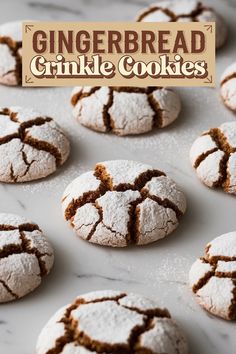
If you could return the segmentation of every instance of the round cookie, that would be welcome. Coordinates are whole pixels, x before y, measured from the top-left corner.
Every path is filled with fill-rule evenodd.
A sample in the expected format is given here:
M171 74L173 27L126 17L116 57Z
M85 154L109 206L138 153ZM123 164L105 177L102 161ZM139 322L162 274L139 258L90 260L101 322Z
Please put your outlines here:
M26 219L16 215L0 213L0 303L6 302L18 299L29 293L39 286L44 276L49 273L53 265L54 259L53 250L50 244L37 225Z
M61 129L52 118L47 117L36 111L19 107L11 107L9 108L0 108L0 182L14 183L19 182L24 182L39 179L47 176L56 171L56 169L64 163L69 155L70 147L69 142Z
M189 279L192 290L195 294L198 301L201 306L214 315L218 316L227 320L236 320L236 232L231 232L216 238L207 245L205 249L205 255L197 260L192 266L189 275Z
M180 218L184 213L186 209L186 202L185 197L174 181L169 178L162 172L148 165L132 161L122 160L115 160L98 163L93 171L90 171L81 175L70 183L64 192L62 202L64 216L78 235L83 239L93 243L105 246L118 247L125 247L132 243L139 245L145 245L163 238L172 232L178 226Z
M0 83L7 85L21 85L22 79L22 22L11 22L1 25L0 26Z
M151 131L154 127L162 128L172 123L178 117L181 107L181 103L178 95L170 89L157 87L148 87L144 88L132 87L75 87L72 93L71 101L73 106L73 116L83 125L98 132L112 132L120 136L139 134L145 133Z
M236 62L232 64L223 72L221 79L221 96L224 103L226 107L227 107L233 111L236 112Z
M187 354L188 351L186 339L177 325L171 318L168 310L159 308L156 302L142 296L133 293L127 294L123 292L108 290L106 291L97 291L80 296L72 303L60 309L49 321L40 333L37 343L36 354L43 354L54 353L61 354L87 354L110 353L129 354L148 353L157 354L161 353L170 354Z
M227 38L227 30L226 26L222 17L211 8L202 4L202 3L196 0L166 0L162 1L158 1L142 11L139 15L137 19L138 22L144 21L145 22L216 22L216 48L222 47L225 42Z
M226 193L236 194L236 122L228 122L223 124L218 128L213 128L206 132L196 139L191 148L190 153L190 160L192 165L195 169L200 180L206 185L211 188L218 187L222 187Z

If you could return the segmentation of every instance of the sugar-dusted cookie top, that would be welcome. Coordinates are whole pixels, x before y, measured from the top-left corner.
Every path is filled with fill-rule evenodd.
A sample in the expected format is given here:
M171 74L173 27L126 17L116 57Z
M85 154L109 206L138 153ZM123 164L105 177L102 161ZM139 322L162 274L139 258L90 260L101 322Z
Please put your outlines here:
M97 291L80 296L72 303L60 309L49 321L40 333L37 344L36 350L37 354L59 353L68 354L108 353L110 354L147 353L160 354L158 353L175 354L187 354L188 350L186 340L176 323L172 320L168 311L160 308L157 303L140 295L130 293L128 294L117 291L107 290L109 291Z
M200 305L213 314L228 320L236 320L236 232L232 232L220 236L211 241L206 247L204 256L198 259L192 266L189 275L190 284L193 292L194 292Z
M52 118L47 117L32 109L28 109L19 107L11 107L9 108L0 108L0 182L14 183L35 180L45 177L52 173L65 162L69 154L70 148L69 142L61 129Z
M222 187L226 193L236 194L236 122L233 121L224 123L217 128L213 128L208 131L203 133L200 137L196 139L191 148L190 153L190 160L193 167L194 167L199 178L203 183L212 188L217 187Z
M162 172L149 165L137 162L125 160L116 160L99 163L95 166L94 171L90 171L81 175L69 184L63 195L62 203L64 216L79 236L84 239L90 242L102 245L116 247L124 247L132 243L139 245L144 245L165 237L169 234L178 226L180 218L184 213L186 209L186 201L183 193L172 179L168 177Z
M26 219L16 215L0 213L0 303L15 300L24 296L39 286L44 276L49 273L52 267L54 259L53 251L52 247L38 226L38 225Z
M0 83L7 85L21 85L22 79L22 22L11 22L0 25Z
M234 62L234 63L227 67L225 71L223 73L221 77L221 95L224 105L233 111L236 112L236 62Z
M181 105L179 97L175 92L168 88L148 87L144 88L132 87L75 87L72 93L71 101L73 106L73 115L80 123L89 128L101 132L112 132L118 135L130 135L146 133L156 127L162 128L172 123L178 116L180 111Z

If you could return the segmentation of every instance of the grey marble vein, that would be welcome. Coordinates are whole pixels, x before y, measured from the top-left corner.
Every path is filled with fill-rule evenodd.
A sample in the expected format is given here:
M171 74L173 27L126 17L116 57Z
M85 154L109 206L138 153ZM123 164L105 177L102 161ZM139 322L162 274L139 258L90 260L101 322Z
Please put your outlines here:
M81 15L82 13L82 11L74 8L73 9L69 7L62 5L50 3L51 2L45 3L37 1L30 1L29 3L28 1L28 6L31 8L39 10L44 10L54 12L61 12L65 13Z
M76 277L80 279L89 279L93 278L98 279L103 279L107 281L118 282L129 283L136 284L140 283L138 281L130 279L126 279L122 278L108 276L99 274L85 273L83 274L76 274Z

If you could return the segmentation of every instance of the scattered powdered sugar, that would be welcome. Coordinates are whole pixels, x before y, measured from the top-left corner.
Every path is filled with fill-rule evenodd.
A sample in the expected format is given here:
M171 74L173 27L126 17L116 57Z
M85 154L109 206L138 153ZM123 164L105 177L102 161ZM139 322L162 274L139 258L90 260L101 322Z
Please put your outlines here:
M177 285L177 289L179 290L187 285L188 281L188 275L185 270L190 268L192 260L190 255L189 257L182 256L176 253L166 253L161 257L161 261L154 267L147 262L143 261L143 271L136 272L137 267L131 263L127 262L124 270L124 264L122 259L120 259L120 254L116 255L112 257L112 262L116 264L115 268L117 274L121 276L124 280L128 274L135 274L134 281L138 281L149 286L151 283L154 288L160 288L161 283ZM169 289L168 291L172 291L171 286Z
M86 172L88 170L88 166L86 165L79 164L78 166L71 164L69 160L65 166L64 166L57 172L52 176L50 176L45 179L39 180L36 182L25 183L21 186L23 191L28 193L32 193L32 194L41 192L42 191L47 191L54 194L57 190L61 192L70 182L81 174Z

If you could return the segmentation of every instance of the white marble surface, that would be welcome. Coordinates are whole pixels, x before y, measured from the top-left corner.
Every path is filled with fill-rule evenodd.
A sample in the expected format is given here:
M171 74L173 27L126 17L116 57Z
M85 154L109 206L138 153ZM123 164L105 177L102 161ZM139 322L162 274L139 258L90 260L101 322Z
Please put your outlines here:
M19 301L0 306L0 354L31 354L35 352L35 343L40 330L50 316L61 306L69 302L78 294L93 290L110 288L137 292L159 299L161 305L166 306L177 319L187 334L191 354L233 354L236 346L236 324L227 322L214 318L201 309L196 303L188 287L188 271L195 258L202 254L204 245L218 235L236 229L235 214L235 197L225 195L220 191L213 191L203 186L198 180L189 163L188 154L192 141L202 131L226 121L234 120L236 117L220 103L218 87L214 89L194 88L178 89L183 103L183 109L179 120L169 128L140 137L122 138L95 133L81 127L73 120L69 103L70 88L29 89L0 87L0 106L16 105L33 106L52 116L64 127L71 139L72 145L71 158L57 174L41 182L13 185L0 184L0 211L17 213L32 219L40 225L55 247L56 259L54 270L44 281L41 287L30 295ZM164 170L180 184L187 195L188 203L188 210L177 231L166 239L149 246L141 248L133 247L126 249L116 250L90 245L76 237L63 220L61 211L60 200L63 191L67 184L80 173L92 167L96 161L119 158L137 159ZM108 21L119 20L132 20L138 10L149 2L144 0L22 0L0 0L0 22L19 19ZM236 0L210 0L209 4L215 5L225 18L231 31L228 43L217 55L217 82L224 68L236 59Z

